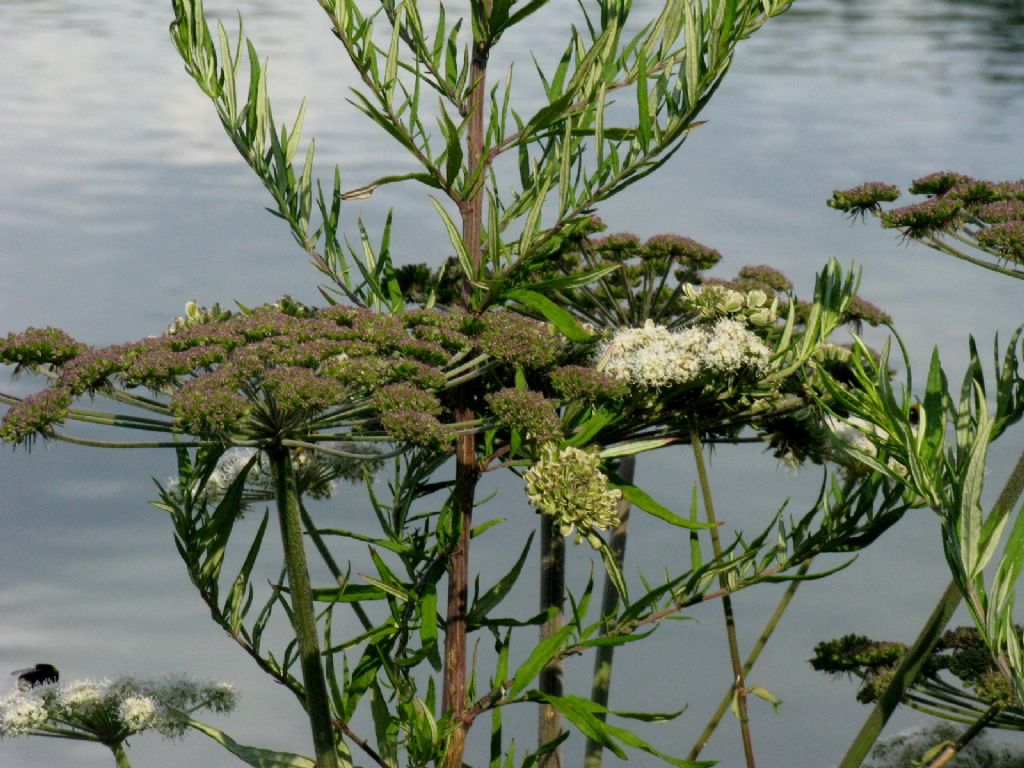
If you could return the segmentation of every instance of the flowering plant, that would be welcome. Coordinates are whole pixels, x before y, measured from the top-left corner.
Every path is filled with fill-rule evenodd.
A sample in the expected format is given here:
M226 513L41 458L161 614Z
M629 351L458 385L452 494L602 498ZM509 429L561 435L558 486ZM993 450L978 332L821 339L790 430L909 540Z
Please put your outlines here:
M316 765L333 768L367 760L379 766L463 766L469 733L481 715L491 718L490 763L512 765L515 747L502 732L503 708L540 704L543 729L525 765L558 765L565 722L623 759L631 747L678 766L699 766L700 742L686 760L665 754L607 716L659 721L668 715L612 712L605 701L564 692L559 671L566 658L640 641L662 622L700 604L720 599L730 633L729 699L735 699L749 765L754 763L746 707L748 694L775 701L769 692L745 685L730 598L738 590L779 579L812 577L809 561L820 552L850 551L873 541L911 505L890 477L876 471L822 484L821 496L803 516L768 515L761 529L722 543L704 456L705 442L767 441L776 454L815 461L826 458L823 413L836 400L825 374L849 370L858 353L840 354L830 337L850 321L885 322L854 298L857 276L832 262L819 274L811 302L799 303L784 277L767 267L746 267L731 284L715 285L702 274L720 258L712 248L675 236L597 238L593 207L660 167L681 145L728 69L736 45L790 5L788 0L667 0L649 24L634 25L628 0L603 0L587 8L531 112L513 107L512 78L492 89L487 64L502 35L548 5L547 0L471 0L467 17L452 24L443 7L427 20L419 2L382 2L366 13L355 0L323 0L331 27L362 81L354 102L415 164L416 170L343 189L340 171L322 188L313 181L314 146L297 163L305 107L289 129L273 120L265 65L241 31L234 45L221 24L212 32L200 0L173 0L172 40L189 74L212 102L229 137L270 192L280 217L326 279L326 308L314 309L289 300L235 313L194 304L161 336L97 350L51 328L9 335L0 346L0 361L46 378L46 388L24 399L6 395L0 440L29 446L37 437L95 445L173 447L179 470L155 503L171 517L178 553L213 618L258 666L298 698L308 717ZM542 613L505 617L497 611L520 579L533 536L504 575L470 571L472 542L501 521L476 521L481 475L501 468L523 473L529 501L540 511ZM358 251L339 238L341 206L404 180L427 185L454 254L444 276L392 264L389 216L377 247L360 220ZM668 563L662 575L628 578L613 544L627 502L687 538L689 557ZM638 488L623 467L636 454L678 443L691 446L697 478L690 510L671 510ZM366 501L376 528L324 523L307 499L328 496L332 481L376 472L391 460L386 492L369 482ZM590 611L591 582L571 593L564 582L565 535L598 548L619 601ZM252 766L284 761L189 720ZM74 422L128 429L143 436L115 443L72 433ZM271 514L242 516L261 497L274 499L281 556L267 552ZM496 661L488 674L473 666L473 633L493 639ZM352 540L369 553L362 567L338 554ZM265 587L252 577L269 560L281 575ZM371 738L352 725L360 707L374 720ZM636 107L635 126L612 125L628 101ZM540 625L542 637L518 654L523 635ZM113 401L111 412L99 412L87 399ZM438 98L435 113L424 108L424 92ZM134 703L131 723L142 724L143 704ZM288 755L286 765L313 765L311 759ZM334 620L349 609L357 622ZM631 601L629 581L643 590Z
M201 683L185 678L151 680L124 677L114 680L80 680L69 683L40 685L13 692L0 699L0 738L15 738L24 734L98 742L112 750L118 768L130 768L126 747L129 736L154 729L167 738L181 738L189 727L192 714L201 710L209 710L216 713L228 713L235 708L236 696L231 685L226 683Z

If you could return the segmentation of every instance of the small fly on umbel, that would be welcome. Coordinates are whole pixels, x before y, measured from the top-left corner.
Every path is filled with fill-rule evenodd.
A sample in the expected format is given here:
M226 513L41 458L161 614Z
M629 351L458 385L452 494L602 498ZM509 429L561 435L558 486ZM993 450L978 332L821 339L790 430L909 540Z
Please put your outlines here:
M28 690L35 687L58 682L59 678L59 673L57 668L51 664L41 663L31 668L16 670L10 674L19 676L17 683L19 690Z

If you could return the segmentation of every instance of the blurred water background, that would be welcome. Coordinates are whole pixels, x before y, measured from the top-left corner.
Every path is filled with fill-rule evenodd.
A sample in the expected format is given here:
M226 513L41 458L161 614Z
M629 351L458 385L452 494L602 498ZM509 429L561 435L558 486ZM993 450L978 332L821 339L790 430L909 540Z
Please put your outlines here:
M725 254L717 273L730 277L744 264L769 263L785 271L807 296L816 270L831 256L864 268L863 295L890 311L922 378L932 346L938 344L952 378L962 373L969 332L987 349L997 331L1004 340L1021 320L1021 284L900 242L873 224L852 224L823 205L833 190L876 179L899 183L948 167L983 179L1024 177L1024 5L1018 0L797 0L794 8L740 47L735 66L703 117L708 119L664 170L598 211L612 231L690 235ZM0 0L0 333L33 325L56 325L97 346L161 332L189 300L258 303L286 294L315 303L317 278L280 223L261 209L271 201L225 139L210 105L184 72L166 36L170 7L147 0ZM262 677L207 617L176 558L168 521L145 503L174 466L167 452L100 452L60 444L0 455L0 672L48 660L67 678L182 672L236 682L243 698L236 716L218 723L242 741L302 752L308 743L301 711L289 696ZM761 766L819 768L836 764L865 715L849 681L826 679L806 664L815 642L851 631L910 641L948 580L934 516L923 510L909 515L843 573L803 587L751 679L785 701L779 712L753 705L753 735ZM352 77L316 3L216 0L207 11L232 25L238 9L262 55L271 57L270 80L276 117L290 120L302 95L310 98L305 134L317 137L321 176L337 161L351 189L395 165L396 151L344 101ZM612 706L625 710L690 708L678 721L644 732L666 752L685 755L731 678L715 603L661 629L646 650L617 656ZM720 512L730 529L756 530L788 496L797 510L812 499L820 477L812 469L792 476L756 447L716 450L711 463ZM390 206L397 210L395 251L399 259L438 262L449 248L421 188L405 186L352 208L374 229ZM49 765L106 766L111 758L98 746L23 739L0 744L0 764L12 768ZM237 764L205 738L195 734L179 745L144 736L131 740L138 768ZM693 482L689 459L676 450L641 459L638 480L658 498L683 509ZM518 54L532 47L543 60L557 54L565 29L559 0L505 46ZM685 545L638 519L629 548L649 573L685 554ZM736 602L743 645L750 648L782 588L745 591ZM513 482L504 477L505 492L481 514L512 517L510 536L524 535L531 522ZM731 767L742 760L735 724L726 721L704 755ZM993 496L1022 447L1020 430L999 448L988 483ZM474 562L508 568L516 554L500 535L474 549ZM369 513L355 495L319 510L325 520L367 521ZM584 690L590 659L570 665L570 684ZM530 714L512 720L524 746L534 738ZM902 713L889 732L916 726L923 717ZM637 16L653 14L657 0L636 0ZM567 764L582 762L575 744Z

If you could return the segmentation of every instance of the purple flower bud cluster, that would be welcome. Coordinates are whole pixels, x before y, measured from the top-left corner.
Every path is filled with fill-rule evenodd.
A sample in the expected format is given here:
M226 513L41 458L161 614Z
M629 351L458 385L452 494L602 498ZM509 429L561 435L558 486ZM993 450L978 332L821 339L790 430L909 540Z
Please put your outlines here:
M299 431L330 409L364 413L362 423L380 413L379 423L398 441L437 446L450 442L451 431L436 418L443 412L441 393L448 385L448 368L474 358L478 369L490 359L530 369L551 366L561 349L553 330L545 323L510 312L492 312L479 317L465 313L420 310L397 316L338 306L292 314L270 304L249 312L176 327L172 333L102 349L88 348L57 329L33 329L8 336L0 346L0 362L26 367L50 365L57 374L49 389L13 406L3 419L0 436L8 442L24 442L37 433L49 434L53 425L64 420L75 396L142 386L164 397L175 431L222 439L234 433L248 439L278 439L284 430Z
M441 402L433 392L425 391L407 383L398 383L386 386L376 392L372 399L374 408L380 413L398 410L412 410L435 416L441 413Z
M450 450L455 436L455 430L450 426L441 423L435 416L408 408L404 408L380 414L380 422L387 433L397 442L415 445L431 450Z
M792 282L782 273L769 265L746 265L739 270L737 277L733 282L733 286L739 290L748 291L754 289L760 289L766 292L769 296L773 296L776 292L789 292L793 287Z
M876 305L858 296L854 296L850 302L846 312L845 319L857 323L861 323L865 322L872 326L887 325L892 322L891 316Z
M907 237L914 238L925 236L940 231L954 229L961 221L961 202L947 197L934 197L921 202L883 212L881 216L882 227L901 229Z
M83 346L63 331L52 327L44 328L29 328L20 333L10 333L0 344L0 358L9 363L21 366L28 365L37 365L47 363L60 364L74 357L82 351Z
M547 367L555 361L559 350L555 332L545 324L516 313L504 311L491 313L485 316L478 343L483 350L498 360L506 363L535 369Z
M542 441L555 439L562 436L561 424L554 402L544 397L541 393L519 388L506 388L488 395L486 399L497 422L501 425L522 432L527 438Z
M881 202L891 202L897 199L901 193L895 185L875 181L866 183L844 190L834 190L832 198L826 203L830 207L848 213L852 216L862 216L868 212L878 210Z
M911 194L937 196L945 194L958 185L971 180L965 175L955 171L946 170L931 173L913 180L907 189Z
M550 375L550 381L555 390L566 399L582 401L589 404L594 404L606 401L622 399L628 395L629 389L625 382L591 366L569 365L554 369Z
M671 234L659 234L650 238L644 243L643 250L647 257L663 258L685 265L694 270L706 270L716 265L722 258L720 252L690 238Z
M898 191L895 187L875 182L835 193L829 205L855 214L870 211L878 213L884 227L900 229L907 238L915 239L955 232L973 239L978 248L1000 259L1024 265L1024 246L1021 241L1024 218L1024 180L998 182L978 179L953 171L934 172L916 179L907 188L913 194L928 196L922 202L882 212L877 202L896 199Z
M1024 220L1016 219L995 224L976 232L975 237L980 246L990 249L1006 260L1011 261L1024 265Z
M0 440L10 443L30 443L37 434L46 435L51 427L65 419L72 401L72 394L64 387L54 387L28 397L16 406L10 409L0 424Z

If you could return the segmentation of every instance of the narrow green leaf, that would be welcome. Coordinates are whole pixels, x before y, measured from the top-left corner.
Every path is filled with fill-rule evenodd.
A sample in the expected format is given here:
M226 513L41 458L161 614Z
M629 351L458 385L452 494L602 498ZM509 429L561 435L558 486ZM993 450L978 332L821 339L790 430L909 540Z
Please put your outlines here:
M714 526L708 523L695 522L677 515L662 505L641 489L634 485L609 483L610 487L621 490L623 498L638 508L677 527L693 530L706 529Z
M239 744L221 730L192 719L186 716L185 721L189 727L207 735L245 763L254 768L316 768L316 762L309 758L298 754L273 751ZM351 766L351 762L345 765Z
M604 459L635 455L641 453L657 449L675 443L679 439L672 437L659 438L615 444L600 451L599 456Z
M562 628L545 639L535 647L528 658L516 671L509 692L509 696L514 696L521 692L560 651L568 639L574 627L570 625Z
M592 340L593 336L582 328L573 315L543 295L526 289L517 289L504 294L508 298L514 300L540 313L571 341L578 342L587 342Z
M386 599L388 593L382 588L366 585L348 583L336 588L318 588L312 589L313 601L327 603L351 603Z
M450 241L454 249L459 262L467 279L476 280L479 276L475 267L470 260L466 246L459 229L441 203L431 195L431 200L437 210L448 233Z
M519 557L510 570L502 577L486 592L473 602L466 621L469 627L477 626L490 612L502 602L512 588L517 582L532 545L533 533L531 532Z

